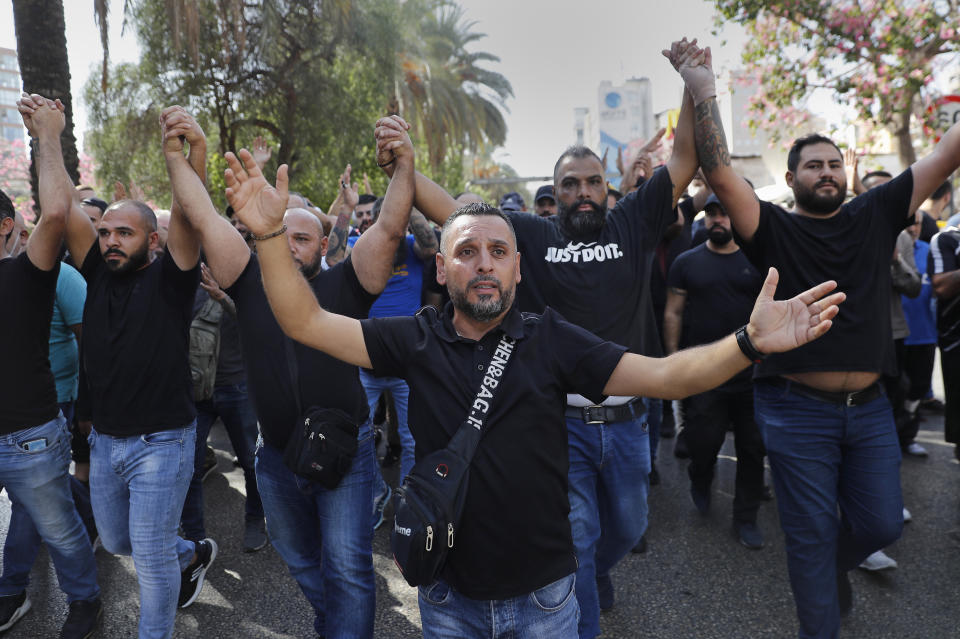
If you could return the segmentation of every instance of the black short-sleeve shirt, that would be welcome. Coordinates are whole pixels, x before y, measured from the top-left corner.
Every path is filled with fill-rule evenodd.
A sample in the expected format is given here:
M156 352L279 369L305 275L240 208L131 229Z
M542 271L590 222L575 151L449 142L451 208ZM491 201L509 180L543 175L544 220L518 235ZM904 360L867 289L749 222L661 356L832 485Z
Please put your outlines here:
M913 173L908 169L892 180L872 189L843 205L837 214L828 218L818 218L790 213L772 203L760 201L759 227L749 243L735 237L747 256L765 278L768 267L777 266L780 277L775 299L788 299L821 282L833 279L847 296L830 331L818 339L789 352L772 355L757 367L757 377L813 371L858 371L897 374L889 309L891 290L890 265L897 235L911 222L908 215L913 188Z
M0 372L0 436L43 424L55 418L58 412L55 384L48 357L50 324L53 311L60 262L48 272L34 266L25 251L16 257L0 260L0 298L8 304L0 314L0 334L5 337Z
M301 406L303 410L313 406L339 409L353 416L358 425L366 420L368 412L366 397L359 379L358 369L317 350L292 341L284 335L271 310L263 288L259 263L255 255L251 255L249 262L235 283L226 290L236 304L240 330L240 340L247 368L248 392L257 415L265 442L282 451L285 447L298 416L297 399L293 392L292 376L287 360L288 342L292 343L295 354ZM331 312L359 319L365 318L376 297L363 289L349 258L327 270L321 270L309 283L321 306Z
M665 230L676 218L672 204L673 190L669 172L662 167L637 190L621 199L607 214L606 221L596 238L591 241L572 240L563 234L557 216L544 218L528 213L507 213L517 233L522 275L517 294L521 311L542 313L548 305L562 314L567 320L592 332L604 339L624 344L633 352L651 356L661 356L662 350L650 299L651 266L655 249Z
M200 274L199 264L186 271L181 270L168 251L145 267L131 273L115 274L106 267L99 246L95 242L85 258L80 271L88 283L83 322L83 360L95 427L98 432L119 437L145 434L187 425L195 419L188 355L192 308Z
M548 307L542 315L520 313L515 304L501 326L477 341L459 337L452 325L452 307L449 303L442 314L429 306L413 317L373 319L362 321L365 342L376 374L405 378L410 388L408 423L415 440L417 458L444 447L465 419L491 355L504 331L518 341L493 402L471 468L467 498L459 536L443 576L455 589L474 599L502 599L530 592L575 571L576 565L568 514L568 442L564 413L566 393L579 393L597 401L625 349L568 322Z
M760 291L763 281L758 271L740 250L724 254L711 251L705 243L678 255L670 268L667 284L670 288L686 291L680 343L681 348L714 342L732 333L748 322L757 296ZM739 390L750 386L750 369L746 369L720 387L725 390Z
M960 230L953 227L948 227L933 236L927 258L927 272L932 280L933 275L941 274L960 269L960 258L958 254L960 250ZM937 322L938 344L944 352L955 349L960 342L960 295L948 299L943 297L937 300Z

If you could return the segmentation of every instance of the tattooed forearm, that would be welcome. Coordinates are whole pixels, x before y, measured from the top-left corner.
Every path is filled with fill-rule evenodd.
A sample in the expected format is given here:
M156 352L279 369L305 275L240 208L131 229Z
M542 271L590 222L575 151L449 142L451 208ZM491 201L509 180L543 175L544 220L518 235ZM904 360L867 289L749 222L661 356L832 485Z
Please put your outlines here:
M435 234L423 214L416 210L412 210L410 217L410 227L415 239L415 248L418 249L418 256L422 257L435 255L439 249L439 245Z
M704 172L710 172L722 167L730 166L731 162L727 143L723 129L718 104L716 98L711 98L704 101L695 107L695 142L700 164Z
M337 217L337 221L330 233L328 240L328 245L326 255L326 261L329 267L341 262L345 258L347 243L347 238L349 234L349 226L350 212L340 212Z

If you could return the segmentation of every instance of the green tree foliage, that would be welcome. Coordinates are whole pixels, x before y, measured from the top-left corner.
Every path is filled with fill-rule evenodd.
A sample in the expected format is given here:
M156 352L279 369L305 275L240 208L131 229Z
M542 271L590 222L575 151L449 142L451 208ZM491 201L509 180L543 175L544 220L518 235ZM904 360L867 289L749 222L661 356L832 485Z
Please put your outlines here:
M270 175L280 163L288 163L293 187L324 208L334 199L340 173L349 161L357 177L367 171L377 192L384 192L386 180L374 162L373 123L399 102L395 97L403 56L420 49L419 34L410 21L442 22L452 8L445 0L267 0L257 4L226 0L202 0L191 4L168 0L130 1L125 9L126 20L135 28L143 55L139 65L112 68L105 93L99 72L88 80L85 94L95 131L90 137L91 151L97 157L100 182L136 180L157 202L169 203L158 134L157 115L164 106L181 103L198 117L208 137L210 190L217 203L222 205L222 154L246 146L259 134L266 138L274 153L266 170ZM485 76L461 75L459 89L470 98L457 95L452 79L441 97L434 97L430 107L454 101L462 111L456 120L448 118L435 128L444 131L439 145L423 119L413 119L422 168L446 185L462 184L461 149L488 141L501 144L505 131L501 114L474 109L468 113L461 108L481 93ZM465 64L494 58L488 54L469 54L462 48L475 40L460 18L449 35L451 56Z
M819 87L832 90L838 102L853 107L859 119L890 130L898 144L901 163L911 165L916 158L910 133L911 116L918 115L936 96L930 86L937 67L960 50L960 9L956 0L779 0L713 0L721 17L745 25L749 39L742 56L747 66L760 80L760 91L752 100L753 123L773 127L782 122L799 124L800 114L795 107Z

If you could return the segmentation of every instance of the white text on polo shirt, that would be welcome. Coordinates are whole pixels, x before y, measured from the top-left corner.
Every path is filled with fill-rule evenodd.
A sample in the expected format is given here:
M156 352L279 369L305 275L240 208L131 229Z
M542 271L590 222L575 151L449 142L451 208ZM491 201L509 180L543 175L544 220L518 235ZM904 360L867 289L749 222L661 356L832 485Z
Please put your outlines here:
M471 412L466 420L479 430L483 424L482 419L486 414L489 408L489 403L487 399L493 396L490 390L496 388L503 373L506 364L516 343L511 339L505 336L499 343L484 376L479 392L473 403Z
M571 242L565 247L548 247L545 261L555 263L563 263L567 262L582 263L619 259L624 255L617 243L611 243L604 245L598 245L594 242L585 244Z

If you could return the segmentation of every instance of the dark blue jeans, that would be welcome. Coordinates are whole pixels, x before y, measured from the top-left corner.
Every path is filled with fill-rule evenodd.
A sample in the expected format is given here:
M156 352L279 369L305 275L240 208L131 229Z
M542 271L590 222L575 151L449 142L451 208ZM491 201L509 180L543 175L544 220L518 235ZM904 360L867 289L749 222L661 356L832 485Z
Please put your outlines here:
M244 475L246 496L245 507L245 517L246 521L264 519L263 507L257 485L254 464L254 456L258 431L256 418L248 397L246 383L216 387L212 399L196 402L197 414L197 435L193 474L184 504L182 516L182 527L186 540L199 541L206 537L203 516L203 499L202 480L207 441L211 427L218 416L222 421Z
M884 395L859 407L828 403L796 394L788 382L783 386L760 380L755 383L755 415L764 439L776 491L781 526L785 534L789 574L799 620L800 638L836 638L840 622L836 582L837 570L847 571L859 565L866 557L898 540L903 526L901 485L899 474L901 454L890 404Z

